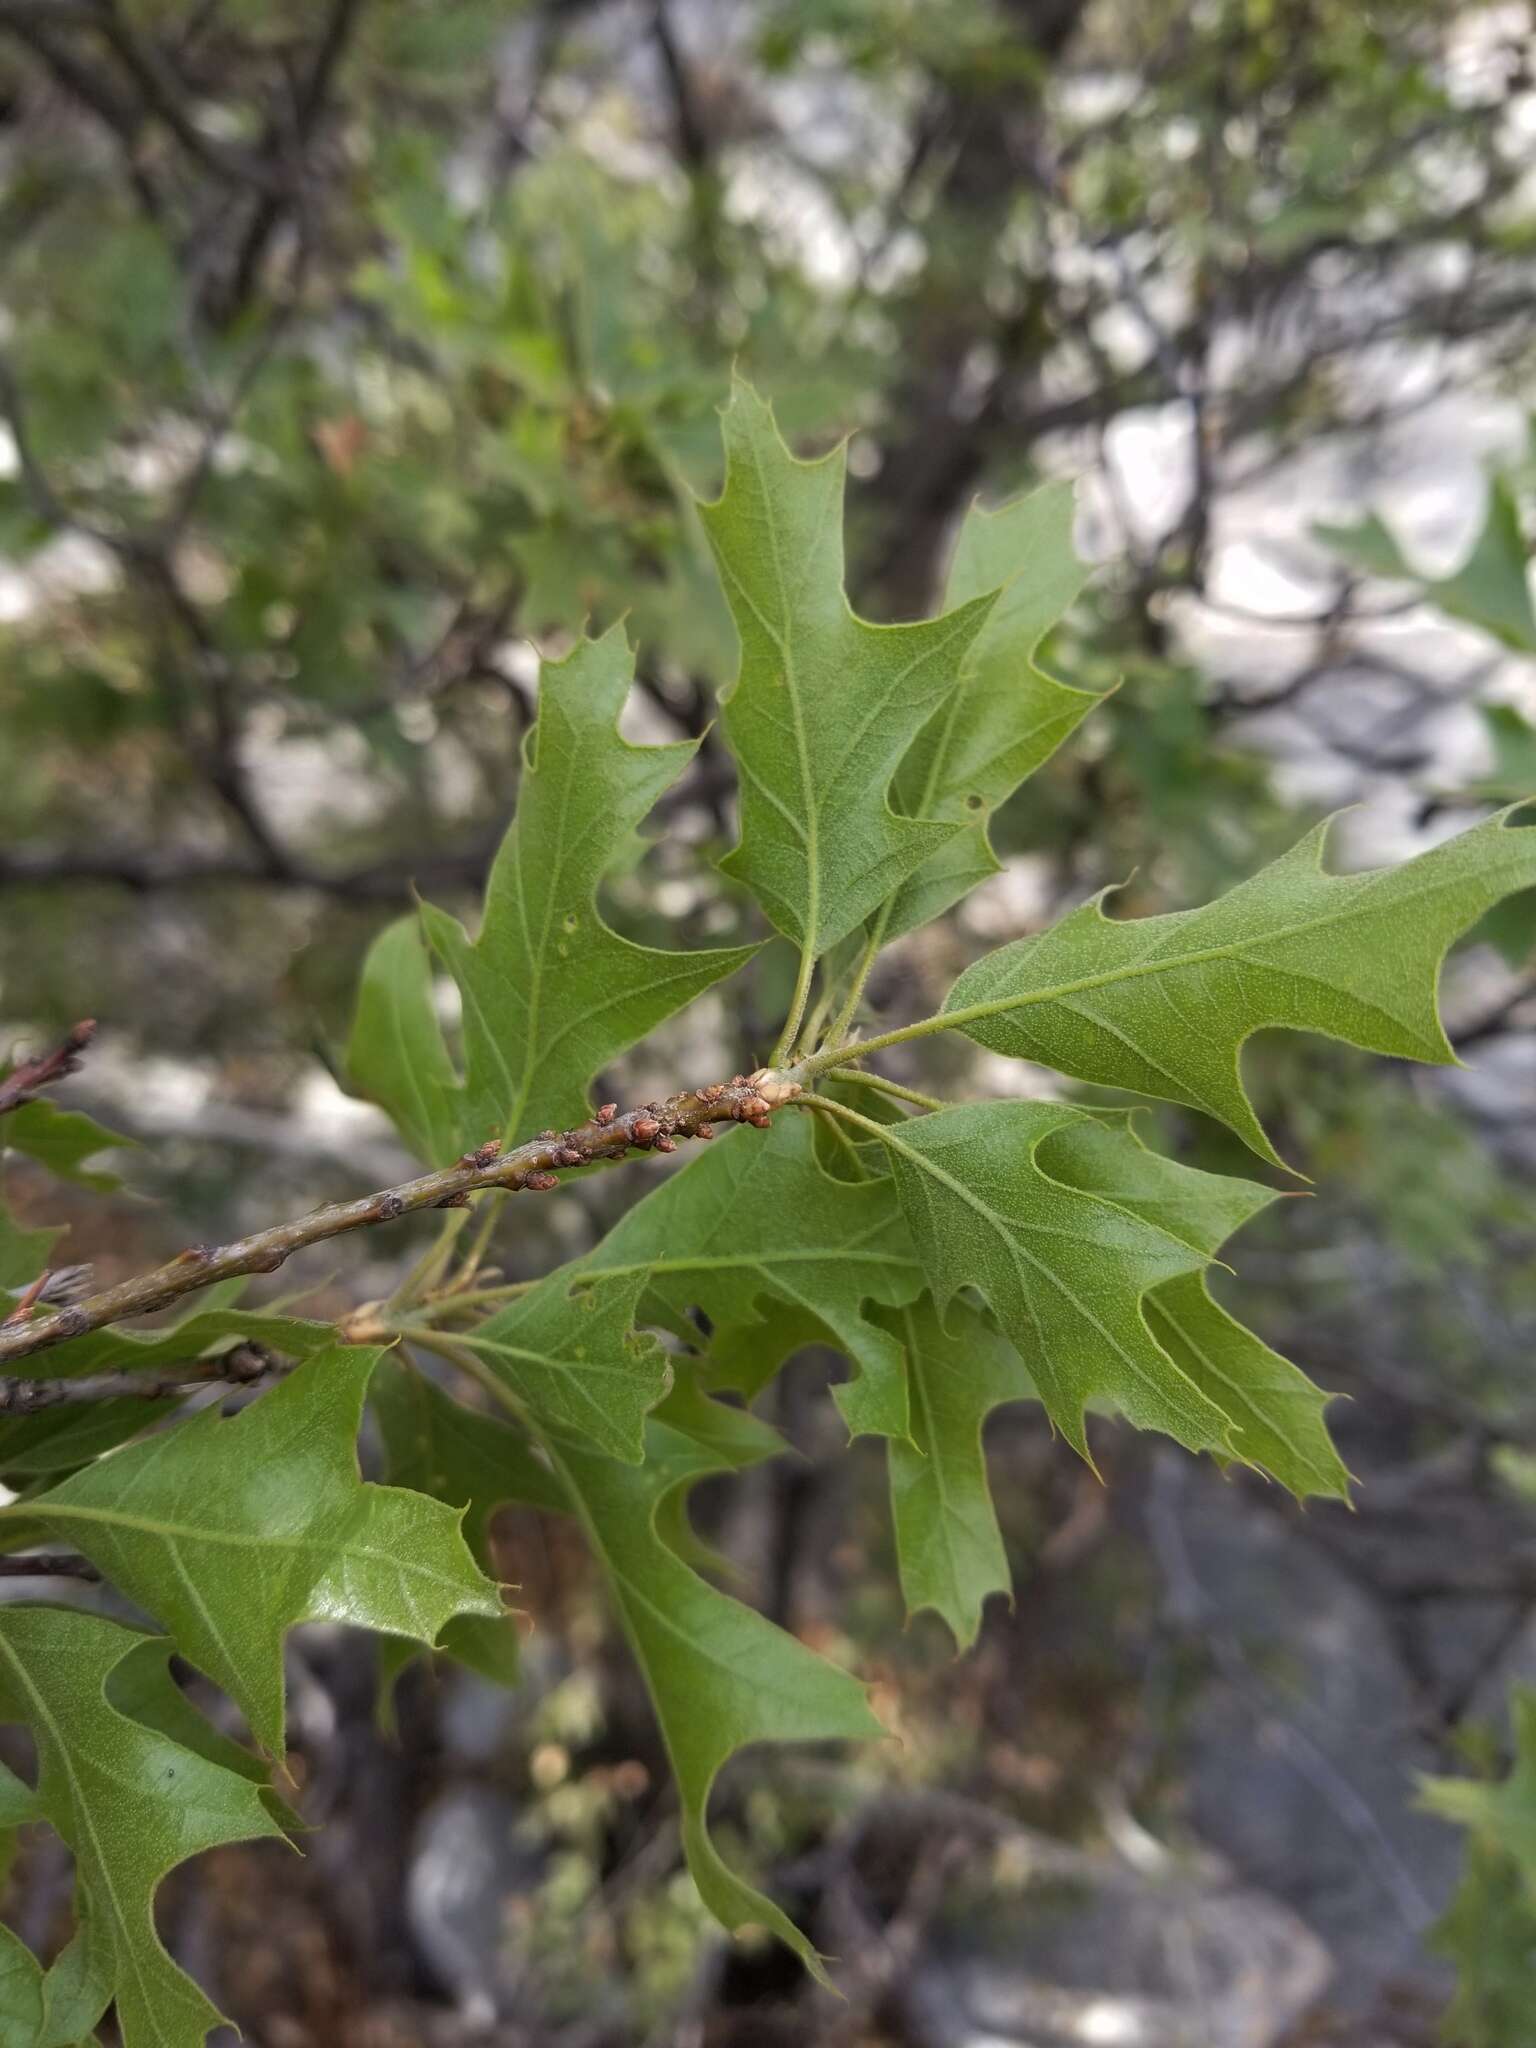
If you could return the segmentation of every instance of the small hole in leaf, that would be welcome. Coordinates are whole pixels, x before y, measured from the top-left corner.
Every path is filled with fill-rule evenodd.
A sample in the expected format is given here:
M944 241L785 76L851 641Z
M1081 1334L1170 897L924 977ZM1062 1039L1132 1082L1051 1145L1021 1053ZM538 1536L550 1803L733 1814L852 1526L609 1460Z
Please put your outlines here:
M965 798L967 808L973 811L978 811L984 808L984 799L980 794L972 793Z

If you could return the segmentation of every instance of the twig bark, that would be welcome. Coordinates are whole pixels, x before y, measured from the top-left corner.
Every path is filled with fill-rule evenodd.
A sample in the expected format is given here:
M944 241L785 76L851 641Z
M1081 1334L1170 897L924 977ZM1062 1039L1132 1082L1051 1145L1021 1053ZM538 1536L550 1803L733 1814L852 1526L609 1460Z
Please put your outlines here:
M21 1062L0 1080L0 1117L34 1100L39 1091L78 1071L83 1054L94 1038L97 1027L94 1019L85 1019L74 1025L59 1045L34 1059Z
M17 1555L0 1556L0 1579L20 1579L50 1577L68 1577L90 1582L100 1581L101 1573L89 1560L75 1553L24 1553Z
M621 1113L608 1104L584 1124L562 1132L550 1131L505 1153L494 1138L453 1166L352 1201L332 1204L219 1247L192 1245L166 1264L49 1315L0 1330L0 1364L29 1356L92 1330L166 1308L195 1291L235 1276L276 1271L294 1251L350 1231L428 1209L464 1206L472 1194L491 1189L542 1192L558 1186L558 1170L622 1158L630 1148L671 1152L683 1138L711 1138L713 1124L733 1120L765 1127L773 1110L800 1095L798 1083L766 1069L681 1093Z
M27 1415L58 1406L91 1404L120 1399L167 1400L210 1386L244 1389L269 1376L277 1376L292 1369L292 1362L280 1360L257 1344L241 1344L224 1354L210 1358L180 1361L157 1371L115 1370L69 1377L26 1379L0 1377L0 1415Z

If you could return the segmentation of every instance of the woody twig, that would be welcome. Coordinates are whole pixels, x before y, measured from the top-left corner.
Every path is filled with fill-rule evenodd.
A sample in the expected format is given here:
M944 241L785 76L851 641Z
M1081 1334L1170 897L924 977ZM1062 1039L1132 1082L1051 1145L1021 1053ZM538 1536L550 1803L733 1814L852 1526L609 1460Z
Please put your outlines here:
M27 1357L95 1329L167 1308L191 1293L231 1277L276 1271L294 1252L323 1240L425 1210L466 1206L473 1195L489 1190L544 1192L558 1188L560 1171L623 1158L631 1150L670 1152L683 1140L711 1138L714 1124L736 1120L765 1128L774 1110L801 1095L800 1084L772 1070L690 1090L620 1113L615 1104L604 1104L588 1122L564 1131L550 1131L505 1152L494 1137L450 1167L355 1200L331 1204L221 1246L191 1245L166 1264L54 1312L0 1327L0 1365Z

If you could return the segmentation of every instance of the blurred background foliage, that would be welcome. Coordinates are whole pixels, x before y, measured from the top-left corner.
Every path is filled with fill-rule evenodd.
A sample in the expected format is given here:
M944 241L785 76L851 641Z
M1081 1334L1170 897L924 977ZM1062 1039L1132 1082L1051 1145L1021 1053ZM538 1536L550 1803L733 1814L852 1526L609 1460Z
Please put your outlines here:
M1536 630L1528 574L1536 285L1536 50L1528 5L1414 0L0 0L0 1012L8 1045L97 1014L104 1041L75 1097L149 1141L130 1179L205 1236L368 1183L394 1163L387 1128L330 1080L366 943L420 889L467 911L510 811L541 657L622 616L639 652L634 735L705 734L694 766L608 885L608 915L629 936L722 944L757 931L712 861L732 840L732 779L708 728L736 655L693 505L719 487L716 409L738 364L804 451L852 435L849 592L876 619L928 610L966 504L1078 477L1081 550L1101 567L1045 656L1072 683L1115 692L995 824L1006 870L959 913L903 942L871 991L895 1023L920 1012L968 959L1111 882L1127 915L1180 906L1234 882L1341 804L1350 859L1392 859L1536 787ZM700 1509L774 1615L877 1676L907 1746L854 1772L735 1783L727 1818L860 1966L838 2012L768 1957L730 1958L687 1889L636 1689L560 1532L509 1517L503 1552L538 1626L511 1705L411 1673L398 1690L403 1747L375 1732L372 1670L340 1639L300 1644L295 1758L321 1838L300 1881L242 1850L170 1890L166 1915L259 2043L510 2040L1186 2039L1051 2031L1002 1964L1109 1999L1178 2000L1143 1954L1084 1969L1085 1918L1018 1897L1049 1859L1031 1827L1082 1843L1062 1885L1118 1897L1099 1857L1222 1855L1239 1884L1295 1914L1291 1990L1264 1976L1256 2014L1204 2000L1211 2042L1530 2045L1536 2000L1536 1791L1507 1750L1506 1685L1536 1672L1535 1448L1536 903L1516 898L1452 964L1445 1005L1470 1071L1408 1076L1317 1044L1251 1047L1251 1084L1314 1188L1251 1232L1242 1274L1265 1333L1330 1387L1362 1511L1310 1513L1107 1435L1103 1495L1024 1413L993 1424L1020 1598L958 1667L924 1622L904 1635L874 1463L845 1456L814 1357L784 1379L777 1418L808 1456ZM761 1057L788 978L780 947L614 1078L638 1090ZM14 1203L112 1273L181 1238L137 1197L64 1203L15 1170ZM1020 1070L947 1044L895 1078L1013 1089ZM6 1900L46 1948L63 1892L41 1851ZM601 1179L546 1226L581 1242L627 1197ZM1414 1806L1415 1772L1464 1786L1437 1807L1473 1835L1463 1892L1455 1830ZM1241 1167L1211 1130L1169 1114L1162 1135L1186 1156ZM1211 1912L1191 1935L1218 1979L1232 1958Z

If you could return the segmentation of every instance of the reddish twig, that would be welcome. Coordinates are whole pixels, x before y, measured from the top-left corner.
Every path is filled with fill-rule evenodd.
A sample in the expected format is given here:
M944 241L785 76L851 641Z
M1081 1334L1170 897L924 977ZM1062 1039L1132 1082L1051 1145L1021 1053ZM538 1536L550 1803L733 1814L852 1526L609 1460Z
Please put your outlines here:
M94 1038L97 1028L95 1020L87 1019L74 1025L61 1043L51 1051L32 1060L20 1063L0 1080L0 1116L17 1109L33 1099L39 1091L76 1072L81 1064L81 1057Z
M3 1320L0 1326L26 1321L33 1307L46 1290L51 1277L51 1270L45 1267L19 1296L15 1306Z
M472 1194L491 1189L543 1192L558 1186L558 1170L617 1160L631 1148L671 1152L682 1139L711 1137L714 1123L733 1120L765 1127L773 1110L800 1095L799 1084L767 1069L682 1093L621 1113L610 1103L584 1124L563 1132L550 1131L505 1153L494 1138L450 1167L356 1200L332 1204L219 1247L192 1245L167 1264L44 1317L0 1330L0 1363L29 1356L92 1330L166 1308L190 1293L235 1276L276 1271L294 1251L349 1231L429 1209L465 1206Z

